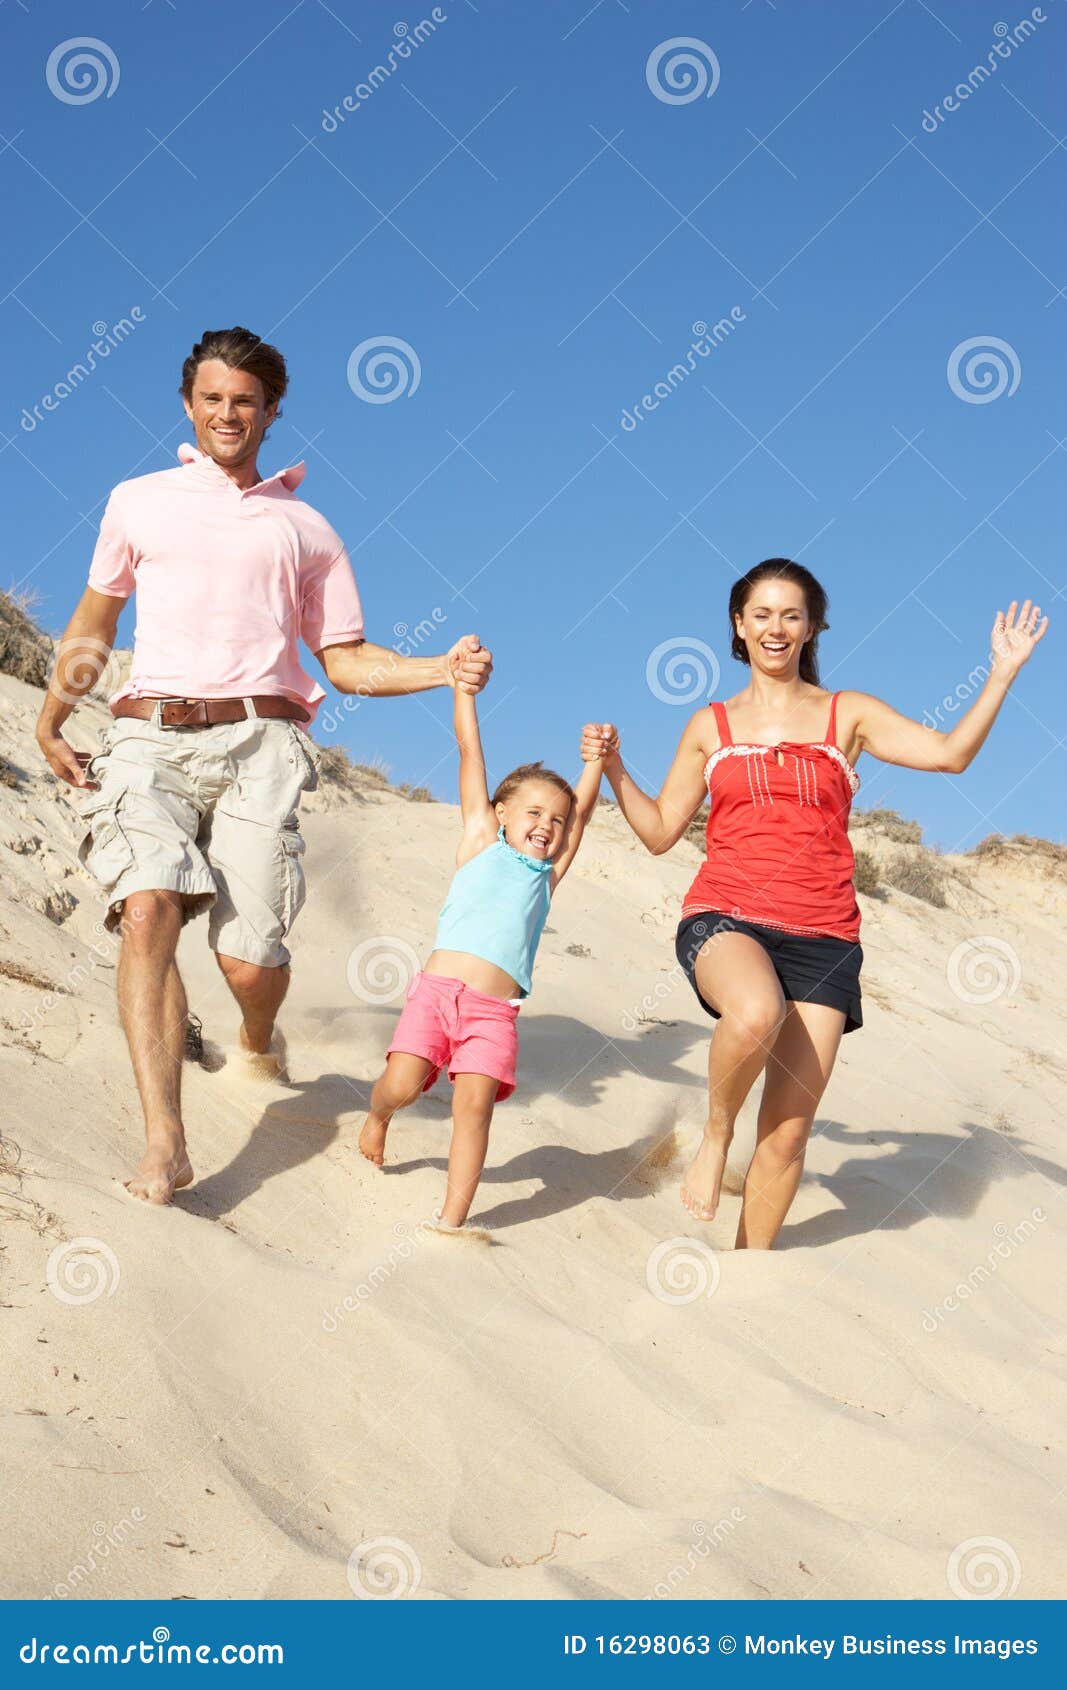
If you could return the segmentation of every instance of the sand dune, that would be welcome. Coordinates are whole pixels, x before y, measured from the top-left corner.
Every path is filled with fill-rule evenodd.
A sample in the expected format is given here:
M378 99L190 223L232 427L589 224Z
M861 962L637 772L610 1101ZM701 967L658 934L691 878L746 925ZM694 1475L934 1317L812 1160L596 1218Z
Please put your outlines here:
M698 855L689 843L654 861L603 808L551 915L523 1032L519 1093L496 1113L488 1172L472 1217L486 1235L445 1239L425 1226L441 1192L449 1129L446 1085L395 1124L383 1174L361 1161L353 1138L390 1035L411 955L423 955L451 868L457 812L365 782L345 794L326 785L306 806L310 899L294 938L294 981L284 1016L291 1084L251 1083L232 1050L237 1016L207 952L202 921L183 936L181 963L210 1047L207 1065L186 1067L187 1117L198 1180L168 1212L145 1211L117 1183L139 1154L139 1111L114 1007L114 948L100 937L98 895L75 861L76 811L41 765L31 737L40 693L0 676L0 1083L3 1087L3 1441L11 1476L2 1591L10 1597L338 1597L397 1587L419 1597L943 1597L992 1577L1025 1598L1063 1593L1063 1550L1055 1546L1065 1413L1062 1295L1064 1156L1063 864L1025 845L949 862L944 910L895 890L864 899L867 1028L846 1041L779 1251L732 1254L734 1195L710 1229L692 1223L675 1195L680 1161L702 1118L708 1028L673 968L672 925ZM71 738L88 748L104 717L99 702L79 712ZM867 828L862 842L876 858L907 850ZM734 1155L742 1167L753 1127L747 1110Z

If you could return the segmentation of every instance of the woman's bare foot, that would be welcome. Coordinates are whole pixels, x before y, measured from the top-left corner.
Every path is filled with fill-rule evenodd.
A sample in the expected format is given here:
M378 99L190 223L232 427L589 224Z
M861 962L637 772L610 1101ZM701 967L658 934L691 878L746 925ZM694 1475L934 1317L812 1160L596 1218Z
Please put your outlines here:
M688 1170L680 1193L682 1203L697 1220L708 1222L714 1219L717 1211L730 1140L730 1135L706 1132L703 1141L695 1159Z
M125 1184L126 1189L133 1197L156 1206L169 1204L175 1190L188 1186L194 1177L182 1134L171 1132L150 1140L136 1173Z
M371 1112L367 1116L359 1136L358 1145L362 1155L380 1168L384 1161L384 1152L389 1121Z

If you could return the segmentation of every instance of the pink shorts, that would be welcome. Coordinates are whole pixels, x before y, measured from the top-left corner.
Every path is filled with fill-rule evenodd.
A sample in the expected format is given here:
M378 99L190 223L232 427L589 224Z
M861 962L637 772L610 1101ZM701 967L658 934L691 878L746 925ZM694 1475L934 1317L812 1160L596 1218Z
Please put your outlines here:
M518 1003L477 992L459 980L420 972L413 980L388 1054L403 1053L418 1056L435 1064L422 1089L429 1090L435 1083L445 1065L452 1081L461 1073L481 1074L498 1080L497 1102L508 1098L515 1089L518 1047L517 1030Z

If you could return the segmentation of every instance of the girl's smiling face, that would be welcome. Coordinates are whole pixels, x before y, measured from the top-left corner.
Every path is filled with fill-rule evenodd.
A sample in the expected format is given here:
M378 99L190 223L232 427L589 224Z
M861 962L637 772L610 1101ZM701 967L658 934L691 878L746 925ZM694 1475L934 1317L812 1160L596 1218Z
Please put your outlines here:
M508 799L495 805L497 816L505 831L506 842L520 852L538 860L549 861L559 853L571 804L570 798L551 782L531 779L524 781Z

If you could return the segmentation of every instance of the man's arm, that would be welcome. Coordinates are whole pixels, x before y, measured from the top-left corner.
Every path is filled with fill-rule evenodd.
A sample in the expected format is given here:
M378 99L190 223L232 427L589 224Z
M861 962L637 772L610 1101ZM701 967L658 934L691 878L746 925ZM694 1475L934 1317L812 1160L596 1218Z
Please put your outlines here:
M126 599L87 588L84 593L56 649L54 666L36 728L37 743L53 772L61 779L75 787L92 790L94 783L87 782L79 757L62 736L61 729L80 699L86 695L101 677L113 647L119 618Z
M481 646L477 636L469 635L459 640L446 654L423 656L406 656L368 641L349 642L326 647L316 653L329 681L339 692L375 697L391 697L417 693L443 686L455 686L464 692L473 694L485 687L492 669L491 653Z

